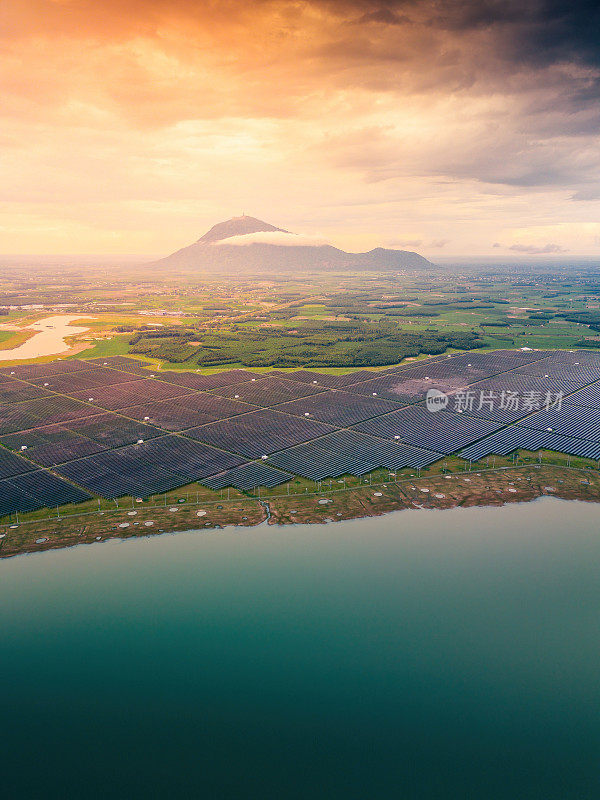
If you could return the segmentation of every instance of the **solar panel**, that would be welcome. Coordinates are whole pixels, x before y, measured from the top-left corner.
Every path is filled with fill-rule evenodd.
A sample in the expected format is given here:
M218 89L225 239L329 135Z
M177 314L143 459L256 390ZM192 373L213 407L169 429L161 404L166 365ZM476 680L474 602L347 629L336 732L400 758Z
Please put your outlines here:
M100 367L88 370L80 370L74 373L56 375L33 379L32 382L58 393L71 394L78 391L136 380L136 376L108 368Z
M234 487L243 491L251 490L260 486L267 487L273 487L290 480L291 476L286 473L260 462L249 462L238 467L203 480L203 484L214 490L218 490L228 487Z
M12 378L8 378L0 384L0 404L16 403L28 400L52 396L52 393L42 388L36 387Z
M2 479L16 476L32 470L34 468L28 461L0 447L0 479Z
M109 386L99 387L84 391L72 392L72 396L108 410L122 410L134 405L139 405L141 401L159 400L171 398L192 393L192 390L152 379L130 381Z
M263 455L324 435L332 431L332 427L316 421L300 418L269 409L237 416L227 420L213 423L186 431L187 436L242 455L252 459L259 458Z
M251 372L241 369L235 369L208 375L186 372L169 372L165 371L160 373L160 378L165 381L198 390L209 390L254 379L261 376Z
M63 360L46 363L27 364L10 367L4 367L0 368L0 373L14 376L21 379L28 380L45 376L50 375L64 374L89 369L89 365L83 361L72 359L74 360Z
M271 465L314 480L321 480L328 477L337 477L345 474L362 475L378 467L383 467L396 470L406 466L418 468L439 460L443 454L424 451L402 443L388 442L351 430L335 432L319 439L274 454L270 459Z
M43 426L51 424L98 414L98 409L74 399L55 395L48 398L27 401L16 404L0 405L0 435Z
M530 450L534 451L544 449L595 459L600 458L600 444L557 434L552 432L536 430L517 424L497 432L477 443L468 447L459 454L463 459L476 461L491 454L500 455L506 455L518 449Z
M279 405L278 410L299 416L308 416L317 420L337 426L347 427L361 421L397 410L400 403L379 398L380 397L363 396L340 390L333 390Z
M193 394L168 400L129 407L125 412L127 416L146 421L163 429L176 431L194 427L256 410L256 406L216 396L203 392L198 392Z
M259 406L268 407L288 401L316 394L326 391L323 387L319 387L309 384L273 377L255 378L250 381L218 388L212 392L223 397L234 398Z
M17 477L0 480L0 517L15 512L24 513L46 507L59 506L72 503L80 503L90 499L90 494L43 470L37 469Z
M152 371L150 362L143 361L123 356L111 356L109 357L99 357L91 359L85 362L88 369L92 366L102 366L109 367L129 373L147 376Z
M59 473L90 490L108 498L129 495L145 497L170 490L239 465L245 461L240 457L179 436L167 435L140 444L107 451L75 461L71 461L56 468Z
M354 429L374 436L401 441L414 446L446 454L452 453L486 436L502 427L501 423L471 418L464 415L442 411L432 413L423 407L413 406L356 425Z

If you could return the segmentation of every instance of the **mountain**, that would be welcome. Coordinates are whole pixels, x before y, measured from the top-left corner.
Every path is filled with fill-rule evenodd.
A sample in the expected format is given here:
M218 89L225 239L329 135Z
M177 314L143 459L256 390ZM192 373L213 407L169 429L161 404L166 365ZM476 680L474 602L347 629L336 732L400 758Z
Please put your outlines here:
M274 232L289 233L289 232L249 216L243 215L215 225L196 242L206 244L212 243L236 236L245 235L261 232Z
M421 255L411 251L377 248L365 253L349 253L315 239L295 234L252 217L244 215L216 224L194 243L154 263L156 267L181 269L190 268L218 274L258 272L283 272L296 270L325 271L364 271L417 270L433 268L433 264Z

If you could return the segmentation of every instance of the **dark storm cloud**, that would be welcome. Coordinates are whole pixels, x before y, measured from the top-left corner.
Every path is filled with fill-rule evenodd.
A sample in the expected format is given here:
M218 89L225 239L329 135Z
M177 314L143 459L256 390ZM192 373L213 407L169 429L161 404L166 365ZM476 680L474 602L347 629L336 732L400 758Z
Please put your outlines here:
M507 58L523 63L548 64L564 61L575 61L596 65L600 64L600 3L596 0L496 0L401 0L374 4L368 0L316 0L315 5L320 5L345 18L360 15L354 21L366 24L374 22L393 25L409 20L431 28L458 33L485 29L495 32Z

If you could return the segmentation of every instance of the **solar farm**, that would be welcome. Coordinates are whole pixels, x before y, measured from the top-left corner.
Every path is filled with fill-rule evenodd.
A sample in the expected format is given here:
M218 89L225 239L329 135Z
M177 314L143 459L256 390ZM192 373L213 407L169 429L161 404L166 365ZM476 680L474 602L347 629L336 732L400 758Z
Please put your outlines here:
M519 450L548 450L600 461L600 355L585 351L502 351L441 355L376 372L362 370L338 376L309 371L257 373L239 369L212 374L152 370L141 361L120 356L88 360L66 360L2 368L0 372L0 516L77 503L96 497L110 500L125 496L146 498L197 482L216 490L231 487L246 491L278 486L297 476L316 481L348 475L361 476L380 467L393 471L408 467L418 470L454 454L470 462ZM433 413L425 400L431 389L445 394L444 405Z

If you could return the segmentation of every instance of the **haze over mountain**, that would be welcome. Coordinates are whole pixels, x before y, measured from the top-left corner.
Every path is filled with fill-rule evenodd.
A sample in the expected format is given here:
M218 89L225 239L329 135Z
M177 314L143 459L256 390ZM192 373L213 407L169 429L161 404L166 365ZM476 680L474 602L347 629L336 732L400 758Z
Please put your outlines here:
M350 270L354 271L411 270L429 269L435 265L416 252L383 248L379 247L364 253L349 253L332 246L318 238L296 234L244 214L217 224L195 242L154 263L162 268L194 268L199 270L221 273L268 270L272 272L305 269L316 271Z

